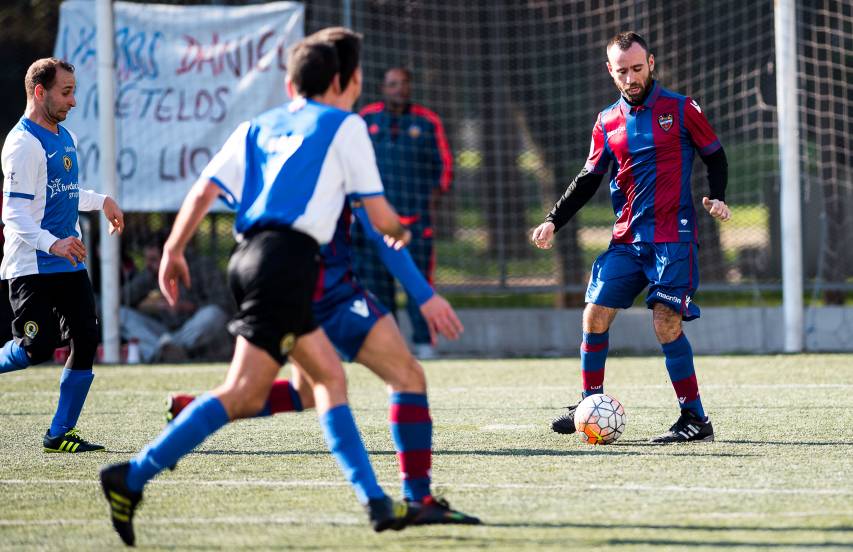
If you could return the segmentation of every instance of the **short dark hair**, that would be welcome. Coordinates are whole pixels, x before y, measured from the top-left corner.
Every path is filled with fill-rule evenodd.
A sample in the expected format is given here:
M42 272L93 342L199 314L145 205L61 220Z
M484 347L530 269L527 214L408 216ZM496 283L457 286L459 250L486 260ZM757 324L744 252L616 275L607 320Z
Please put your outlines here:
M639 44L646 52L647 57L650 54L648 45L643 37L632 31L625 31L627 32L622 32L612 37L607 44L606 50L607 49L616 44L622 51L628 50L634 43Z
M412 71L407 68L403 66L392 66L387 68L383 75L383 79L389 73L393 71L397 71L402 72L405 76L407 80L411 82L413 77Z
M25 86L26 94L28 99L33 98L35 87L40 84L46 89L50 89L53 85L56 79L57 68L60 68L71 73L75 72L74 66L67 62L53 57L38 59L30 65L26 73L25 80Z
M353 74L360 65L360 54L362 42L362 35L351 30L345 27L329 27L316 32L309 36L306 40L311 41L320 41L329 43L336 49L339 62L340 84L342 91L346 88Z
M331 44L324 42L303 40L292 47L289 52L287 62L287 69L288 75L296 90L300 95L309 98L322 94L328 89L339 70L339 63L336 50Z

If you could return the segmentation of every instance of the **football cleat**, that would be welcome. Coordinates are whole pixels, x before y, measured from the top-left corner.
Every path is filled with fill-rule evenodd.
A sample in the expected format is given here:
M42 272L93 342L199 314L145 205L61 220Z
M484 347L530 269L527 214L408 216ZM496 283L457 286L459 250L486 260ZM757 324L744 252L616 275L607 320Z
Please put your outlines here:
M127 487L126 480L129 467L128 462L107 466L100 471L100 478L103 491L110 508L110 513L113 526L124 543L128 546L135 546L135 536L133 526L133 519L135 511L142 500L142 493L132 491Z
M553 419L551 423L551 427L554 432L562 434L571 434L576 432L576 429L574 419L575 412L581 401L580 400L576 403L566 407L566 412Z
M415 525L446 524L457 524L474 525L481 524L480 519L452 509L447 501L439 497L427 496L422 500L409 502L410 505L416 505L416 512L410 524Z
M703 421L693 412L682 408L681 414L677 421L672 425L668 432L650 439L650 443L660 444L683 443L697 441L714 441L714 431L710 421Z
M409 525L417 513L417 505L403 501L395 501L386 496L382 498L371 499L365 507L367 511L370 524L376 532L380 532L390 529L398 531Z
M172 422L180 413L185 408L195 400L195 395L175 394L169 396L166 401L166 408L165 417L167 424ZM170 471L174 471L176 468L176 464L167 466Z
M44 452L53 453L79 453L105 450L104 446L88 442L80 436L78 428L73 428L61 436L51 437L48 430L45 434L43 440Z
M196 396L180 394L169 395L166 404L166 410L165 417L167 422L173 421L183 409L187 407L195 398Z

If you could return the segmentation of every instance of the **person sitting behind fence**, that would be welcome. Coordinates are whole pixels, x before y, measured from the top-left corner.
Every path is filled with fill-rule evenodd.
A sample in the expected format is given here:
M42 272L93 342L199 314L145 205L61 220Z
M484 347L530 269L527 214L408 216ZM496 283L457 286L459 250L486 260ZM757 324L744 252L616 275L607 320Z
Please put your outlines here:
M159 264L162 256L162 241L148 245L143 248L144 267L124 284L122 292L122 306L120 310L121 336L126 341L138 340L141 359L146 362L178 362L196 358L213 358L229 354L233 341L227 331L227 322L234 310L222 273L211 258L187 254L191 277L191 288L181 290L181 299L175 307L170 307L159 290L158 279Z

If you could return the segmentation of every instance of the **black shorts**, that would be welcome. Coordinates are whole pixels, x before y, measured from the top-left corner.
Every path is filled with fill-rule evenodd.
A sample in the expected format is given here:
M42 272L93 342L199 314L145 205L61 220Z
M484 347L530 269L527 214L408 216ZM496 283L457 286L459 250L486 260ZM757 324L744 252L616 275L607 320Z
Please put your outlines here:
M309 236L288 228L278 228L259 231L250 235L237 246L229 262L228 271L229 284L238 306L238 311L227 327L234 336L242 336L254 345L266 351L275 359L283 364L298 337L311 332L317 328L312 312L312 300L318 274L319 250L317 242Z
M90 350L93 357L99 338L99 330L92 287L86 269L72 272L28 275L9 279L9 296L13 314L12 333L22 347L29 352L35 363L52 358L53 350L58 346L73 339L81 365L77 368L91 368Z

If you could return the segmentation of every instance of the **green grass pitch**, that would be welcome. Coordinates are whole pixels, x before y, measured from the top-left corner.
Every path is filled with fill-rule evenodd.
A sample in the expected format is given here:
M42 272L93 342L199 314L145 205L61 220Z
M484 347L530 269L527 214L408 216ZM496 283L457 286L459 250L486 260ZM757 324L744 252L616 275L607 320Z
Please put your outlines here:
M703 399L716 428L717 442L663 447L646 445L647 438L668 428L678 415L662 359L612 357L608 364L607 391L622 401L629 417L626 432L617 444L601 447L585 446L576 437L552 434L549 419L577 396L579 368L577 359L436 361L426 363L435 431L434 488L457 508L482 517L486 524L479 527L420 527L375 535L325 447L314 413L288 414L229 425L149 486L136 522L138 545L144 549L233 550L645 550L853 550L853 355L698 357L696 363ZM0 377L0 550L114 550L122 547L108 522L107 508L95 479L99 465L126 459L157 435L162 426L164 397L171 391L203 391L222 381L225 365L99 367L80 425L84 436L106 444L110 452L84 455L44 454L40 444L57 400L58 367L34 368ZM387 428L385 388L368 371L356 365L348 366L352 405L383 487L397 497L400 491L394 452Z

